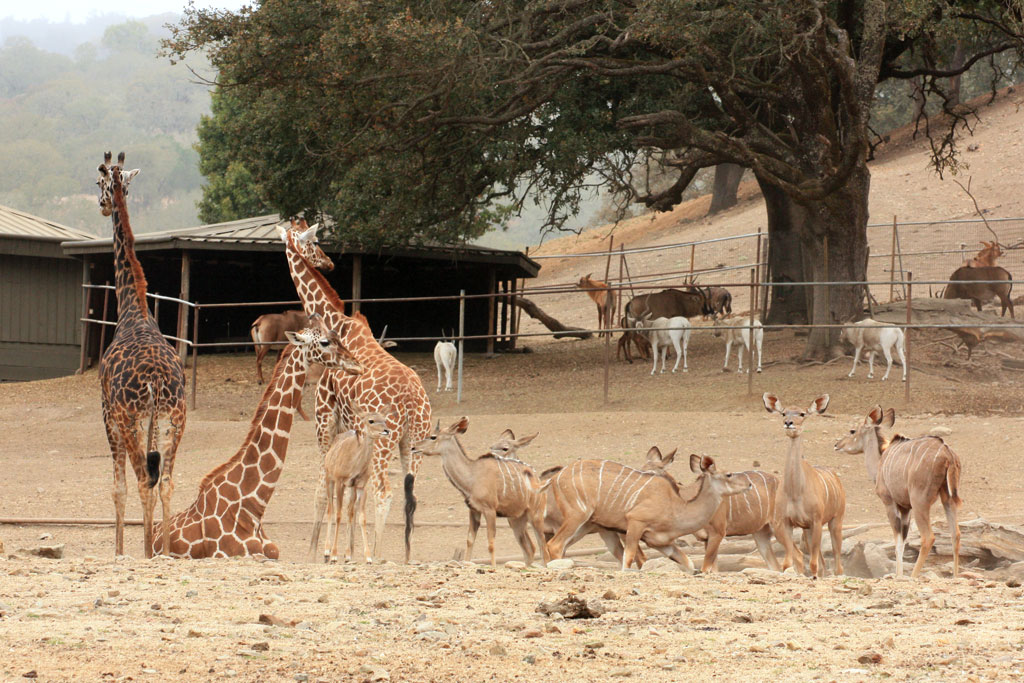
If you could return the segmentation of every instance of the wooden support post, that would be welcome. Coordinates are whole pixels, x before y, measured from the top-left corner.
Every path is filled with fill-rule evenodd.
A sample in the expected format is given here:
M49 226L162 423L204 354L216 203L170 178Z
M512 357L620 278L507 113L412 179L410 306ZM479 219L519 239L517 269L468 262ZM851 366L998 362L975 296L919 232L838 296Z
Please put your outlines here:
M87 255L83 260L82 269L82 285L81 289L82 299L82 312L80 326L80 364L76 374L80 374L84 372L86 368L88 341L89 324L83 320L89 317L89 305L92 290L86 286L90 284L89 279L89 260Z
M514 278L511 282L510 313L509 318L509 349L515 349L517 344L517 338L519 330L519 318L521 311L516 304L518 296L518 290L519 278Z
M689 271L689 275L690 283L692 284L694 275L693 277L695 262L695 244L691 244L690 266Z
M503 346L507 343L508 339L507 335L508 331L507 329L509 309L509 281L504 278L501 282L501 290L503 295L500 300L501 309L500 310L500 331L501 337L499 340Z
M515 334L518 334L521 328L521 319L523 310L515 302L517 297L513 297L513 309L516 321L515 328ZM520 293L526 289L525 278L523 278L520 285L519 289ZM529 247L525 247L525 255L529 258ZM513 338L513 348L515 348L518 339Z
M496 323L495 319L496 315L497 291L496 273L493 267L489 269L489 275L488 294L490 295L487 300L488 310L487 336L486 345L486 352L488 356L494 355L494 345L496 330Z
M459 310L458 350L457 375L457 403L461 403L463 380L464 337L465 311L465 289L460 289Z
M748 396L753 394L753 380L754 372L753 368L754 356L754 329L753 325L755 308L752 305L748 319L748 338L749 342L748 347ZM756 268L751 268L750 275L750 301L756 301Z
M195 410L196 406L197 372L198 334L199 332L199 320L200 306L196 301L193 309L192 350L191 396L191 409Z
M352 313L359 312L362 304L357 300L362 299L362 259L360 254L352 254L352 282L351 286L352 292Z
M104 287L104 292L102 314L101 320L105 323L107 320L110 290L105 288ZM105 346L105 333L107 326L106 324L100 324L99 358L102 359L104 354ZM104 284L109 286L109 280Z
M912 318L912 272L907 272L906 276L907 280L906 293L906 322L908 326L904 331L904 354L906 366L905 397L905 403L909 406L911 398L910 385L911 380L910 365L910 326Z
M190 296L190 253L186 250L182 250L179 298L184 301L188 301ZM187 339L188 333L188 306L178 303L178 310L177 331L175 336L182 340ZM179 356L183 362L187 356L187 344L183 341L178 341L178 352Z
M756 274L755 281L760 282L761 263L762 228L759 224L757 231L756 246L754 264L755 264ZM756 298L752 300L750 309L752 318L755 310L759 309L758 301ZM754 290L754 295L756 296L758 290Z
M759 284L761 305L761 314L760 319L762 323L766 322L767 318L769 291L770 270L769 266L770 262L769 253L770 255L770 239L766 239L763 244L763 257L762 262L764 263L759 280Z
M605 335L604 381L603 394L603 400L606 405L608 401L610 376L611 332L607 331ZM606 269L604 281L607 283L610 273L610 266L614 243L614 235L609 237L608 255L606 262ZM605 313L604 317L606 329L610 330L611 326L608 320L608 317L612 310L611 301L606 298ZM610 289L609 294L614 291Z
M614 320L615 326L619 326L622 317L623 297L623 272L625 263L624 244L620 244L619 274L618 279L618 287L616 291L617 296L616 309Z
M890 303L894 302L895 280L895 265L897 238L897 218L894 214L893 222L890 261Z
M829 263L829 241L827 233L824 237L824 277L826 282L831 282ZM825 299L826 323L830 325L833 321L832 310L830 305L831 291L831 285L825 285L824 288ZM830 328L826 328L826 337L828 341L828 346L831 347L833 340L833 330Z

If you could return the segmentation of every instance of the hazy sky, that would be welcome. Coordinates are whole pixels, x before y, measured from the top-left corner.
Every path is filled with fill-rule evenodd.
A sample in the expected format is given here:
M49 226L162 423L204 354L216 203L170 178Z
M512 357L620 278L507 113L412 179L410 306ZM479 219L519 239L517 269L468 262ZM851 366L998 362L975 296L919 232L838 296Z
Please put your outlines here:
M17 2L13 0L0 0L0 18L13 18L20 21L29 21L37 19L52 21L64 21L83 22L90 17L110 13L123 14L133 18L142 17L168 12L180 12L188 5L187 0L86 0L43 0L39 2ZM254 4L249 0L195 0L195 6L203 8L212 7L236 10L244 4Z

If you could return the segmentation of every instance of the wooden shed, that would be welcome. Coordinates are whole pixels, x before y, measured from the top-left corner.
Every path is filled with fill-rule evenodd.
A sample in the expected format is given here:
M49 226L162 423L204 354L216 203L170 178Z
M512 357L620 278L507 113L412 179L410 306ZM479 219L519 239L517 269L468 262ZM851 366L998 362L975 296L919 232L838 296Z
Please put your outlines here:
M90 239L90 234L17 210L0 205L0 381L44 379L73 373L79 366L80 334L82 310L82 261L63 253L61 241Z
M343 298L427 297L422 301L367 303L360 306L378 335L386 324L388 338L433 337L458 328L458 301L438 298L455 295L463 288L467 294L509 293L495 302L484 298L466 300L466 335L500 334L499 339L467 343L468 350L489 351L513 345L512 297L522 279L536 277L541 266L518 251L491 249L469 244L452 246L421 244L368 249L323 240L321 245L337 264L327 278ZM149 283L149 292L201 304L198 329L198 343L248 342L251 322L261 314L299 307L276 226L284 221L276 214L253 218L178 230L136 234L136 251ZM112 240L108 238L64 242L65 254L85 259L88 281L95 284L113 283ZM172 302L161 302L158 319L163 332L182 338L193 339L192 312ZM402 350L432 349L433 343L401 342ZM87 359L98 359L99 344L89 339ZM281 304L256 307L240 305L252 302L277 302ZM107 320L113 320L115 307L107 302ZM101 300L92 300L93 311L104 309Z

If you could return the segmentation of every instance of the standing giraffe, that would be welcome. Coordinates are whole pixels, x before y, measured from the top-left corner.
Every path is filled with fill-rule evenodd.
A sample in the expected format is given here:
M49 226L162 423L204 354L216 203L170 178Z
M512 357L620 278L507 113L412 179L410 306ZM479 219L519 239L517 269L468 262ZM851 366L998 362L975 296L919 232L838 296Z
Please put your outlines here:
M286 332L289 344L281 354L252 421L248 435L237 453L207 474L200 483L198 496L192 505L170 520L170 545L165 547L159 538L154 539L154 553L169 546L171 556L193 558L247 556L261 554L271 559L279 559L279 547L265 537L261 522L283 468L296 409L301 401L305 376L310 363L318 363L341 372L357 374L363 370L343 345L340 334L323 327L322 320L318 317L310 320L309 327L299 332Z
M428 397L416 372L391 356L374 337L364 316L358 313L351 317L345 315L343 302L318 269L331 270L334 264L318 246L315 226L309 228L303 219L287 228L278 228L286 245L286 255L292 277L307 315L321 314L331 329L345 329L343 342L366 370L356 378L334 371L324 371L317 388L316 411L318 447L322 460L338 432L354 426L354 407L361 406L367 412L389 413L389 405L394 404L395 413L388 416L389 435L376 440L371 463L371 481L376 497L373 557L379 558L383 548L382 539L393 496L387 470L397 448L404 475L405 510L405 561L409 560L411 535L416 504L413 489L422 456L411 453L411 446L427 437L431 430L431 410ZM315 500L314 519L322 519L326 505L327 490L322 467Z
M120 152L117 165L111 165L111 153L107 152L98 170L99 202L103 216L112 216L115 276L118 320L114 338L101 360L99 369L104 423L114 465L114 498L116 521L116 555L123 554L125 500L126 494L125 465L126 454L136 474L143 511L144 549L148 559L153 545L153 515L156 498L152 489L159 484L159 496L162 504L164 548L167 546L171 499L174 487L172 476L176 451L185 427L186 413L183 369L178 355L162 335L156 322L149 314L146 301L146 279L134 251L134 241L125 201L128 185L139 171L123 171L124 153Z

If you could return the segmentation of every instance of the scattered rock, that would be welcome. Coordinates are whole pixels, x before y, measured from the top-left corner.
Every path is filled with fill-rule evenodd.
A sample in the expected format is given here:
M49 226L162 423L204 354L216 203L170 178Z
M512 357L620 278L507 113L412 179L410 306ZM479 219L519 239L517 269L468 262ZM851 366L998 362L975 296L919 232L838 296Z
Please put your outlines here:
M878 545L869 542L859 541L843 553L844 572L849 576L864 578L881 578L895 571L895 561L891 560L888 556Z
M306 683L309 679L309 675L305 673L297 673L293 675L293 679L299 683Z
M237 676L238 672L232 669L227 669L221 673L222 677L233 678Z
M955 625L961 626L970 625L976 623L972 620L967 618L962 618L955 621Z
M185 597L188 598L193 598L198 596L198 591L194 590L190 590L186 592Z
M732 621L736 623L752 623L753 620L751 614L742 612L736 614L732 617Z
M265 652L269 650L269 643L265 641L257 642L251 645L251 650L258 652Z
M949 436L953 433L952 429L946 426L935 426L930 429L928 433L930 436L939 437L945 437Z
M34 670L30 670L30 671L23 673L22 676L24 678L34 679L38 677L38 673Z
M561 633L561 629L553 623L547 623L544 628L545 632L552 633Z
M865 651L858 656L857 661L862 664L878 664L882 662L882 657L879 653L871 651Z
M629 669L623 668L619 668L621 669L616 669L610 672L609 675L611 677L631 677L633 672Z
M620 596L613 589L609 589L602 595L602 599L607 600L618 600Z
M512 560L505 563L505 568L512 570L522 570L526 568L525 562L521 561L516 561Z
M187 637L196 638L203 637L202 633L198 631L193 629L189 629L187 633Z
M658 557L647 560L643 565L640 571L644 573L655 572L660 572L675 571L677 567L681 569L683 568L670 559L665 557Z
M321 604L325 604L329 602L329 596L326 594L322 594L317 598L317 602Z
M523 632L523 638L539 638L543 635L541 630L536 628L531 628L533 629L528 629Z
M584 648L591 650L599 649L604 647L604 641L591 641L584 644Z
M756 585L765 585L779 583L782 579L780 573L768 569L752 567L748 567L739 572L747 578L748 583Z
M605 611L600 601L593 599L583 599L575 595L570 595L565 598L554 602L541 601L535 611L547 615L554 613L561 614L565 619L595 618L601 616Z
M499 643L494 643L489 649L489 654L496 656L507 656L507 651L505 647Z
M287 619L268 614L259 614L258 623L268 625L282 627L294 627L300 622L295 619Z
M51 559L61 559L64 554L65 544L58 544L56 545L41 545L28 550L28 554L35 556Z
M392 607L391 601L386 600L382 600L374 603L373 607L377 609L388 609Z
M575 568L575 561L570 558L560 558L558 559L552 560L547 563L547 568L553 570L567 570Z
M527 655L523 657L523 662L530 664L535 664L536 662L536 656L532 654Z
M1021 587L1021 580L1015 577L1006 580L1005 585L1012 588Z

